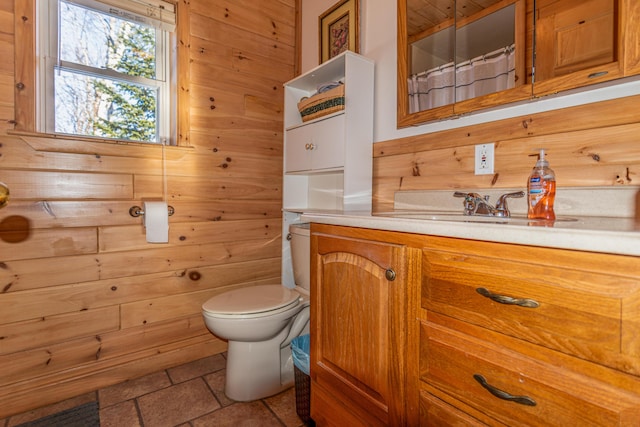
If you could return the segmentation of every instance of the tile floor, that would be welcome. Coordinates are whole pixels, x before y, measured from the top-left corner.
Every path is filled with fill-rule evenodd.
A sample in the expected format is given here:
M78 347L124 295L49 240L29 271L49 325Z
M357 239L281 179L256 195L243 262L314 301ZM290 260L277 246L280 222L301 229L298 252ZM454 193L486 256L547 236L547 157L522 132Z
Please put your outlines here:
M216 355L120 384L112 386L56 404L0 420L0 427L10 427L95 400L99 402L101 427L204 427L241 426L260 427L264 426L285 427L299 427L304 425L296 413L295 404L295 389L291 388L277 395L254 402L236 402L229 399L224 395L225 355Z

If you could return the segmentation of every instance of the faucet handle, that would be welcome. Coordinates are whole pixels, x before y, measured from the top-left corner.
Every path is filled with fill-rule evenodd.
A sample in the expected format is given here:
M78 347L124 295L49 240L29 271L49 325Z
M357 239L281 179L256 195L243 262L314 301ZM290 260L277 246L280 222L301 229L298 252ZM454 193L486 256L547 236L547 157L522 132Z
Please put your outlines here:
M455 197L474 199L484 200L488 200L489 196L482 196L477 193L465 192L461 192L457 191L452 195Z
M508 208L507 201L508 198L518 198L526 196L524 191L519 191L517 192L507 193L500 196L496 204L496 212L495 216L504 217L510 217L510 212Z
M482 202L483 200L488 201L488 196L483 197L476 193L459 192L457 190L452 196L457 197L464 198L463 204L464 208L464 215L474 215L478 209L478 202Z

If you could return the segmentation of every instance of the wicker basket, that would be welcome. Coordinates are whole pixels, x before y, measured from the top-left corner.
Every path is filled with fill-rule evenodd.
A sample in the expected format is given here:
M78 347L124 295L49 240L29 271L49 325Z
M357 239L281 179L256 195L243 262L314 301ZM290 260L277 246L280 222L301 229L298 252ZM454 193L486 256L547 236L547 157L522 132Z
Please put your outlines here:
M297 104L303 123L344 109L345 100L344 93L344 84L342 84L328 91L320 93L308 98L303 99Z
M306 374L296 366L294 364L295 393L296 401L296 412L300 418L305 424L306 426L315 427L315 422L310 416L310 382L311 384L310 376Z

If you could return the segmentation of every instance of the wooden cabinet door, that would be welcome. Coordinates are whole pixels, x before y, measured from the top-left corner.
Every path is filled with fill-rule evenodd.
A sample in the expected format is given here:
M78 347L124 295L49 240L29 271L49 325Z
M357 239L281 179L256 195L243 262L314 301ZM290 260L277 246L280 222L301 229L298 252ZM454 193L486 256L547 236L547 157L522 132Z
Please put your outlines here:
M536 6L536 53L534 94L538 96L588 85L623 77L619 30L622 26L618 10L620 2L616 0L540 0Z
M622 48L624 52L625 70L625 76L640 75L640 27L638 23L640 19L640 2L636 1L628 1L623 4L624 9L620 12L626 17L624 21L624 26L621 31L624 35Z
M404 425L406 376L405 370L406 326L407 253L410 249L401 245L355 238L313 233L312 238L312 301L311 376L315 383L332 394L337 401L347 402L350 411L362 414L363 424ZM330 418L331 414L315 414L312 404L312 418Z

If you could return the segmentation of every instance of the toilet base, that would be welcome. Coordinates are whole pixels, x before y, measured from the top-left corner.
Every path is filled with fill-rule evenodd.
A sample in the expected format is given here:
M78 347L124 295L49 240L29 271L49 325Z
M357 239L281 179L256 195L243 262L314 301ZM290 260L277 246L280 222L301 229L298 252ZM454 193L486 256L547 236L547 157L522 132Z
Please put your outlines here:
M279 349L281 340L272 340L263 342L247 342L229 341L227 355L225 392L226 396L235 401L251 401L261 399L278 393L292 386L294 381L293 362L290 346Z

